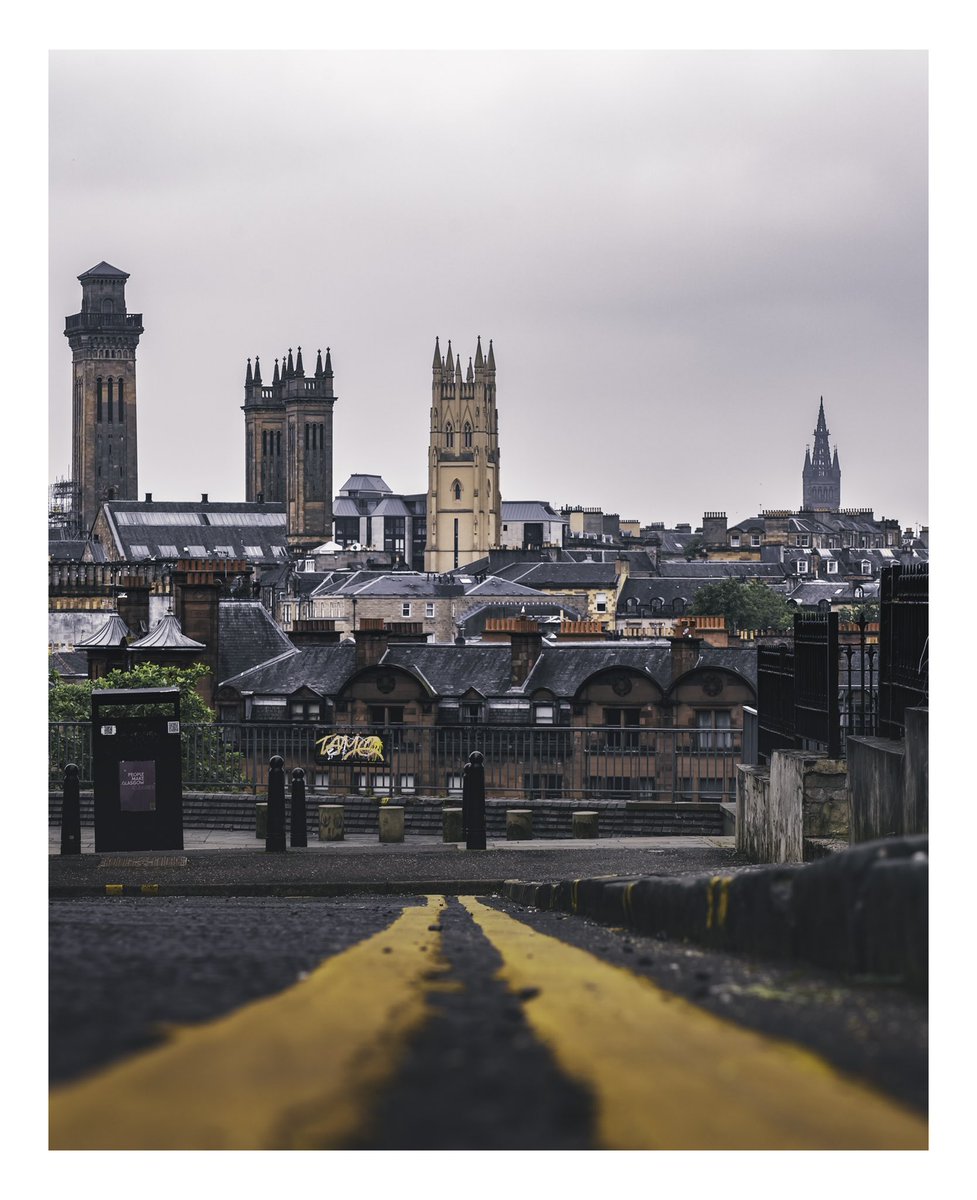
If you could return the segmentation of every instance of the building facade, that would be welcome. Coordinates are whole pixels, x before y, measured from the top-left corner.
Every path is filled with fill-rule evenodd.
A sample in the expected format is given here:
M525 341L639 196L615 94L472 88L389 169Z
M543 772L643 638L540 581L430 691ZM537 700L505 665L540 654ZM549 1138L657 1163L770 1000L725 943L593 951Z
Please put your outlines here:
M453 570L485 556L489 549L499 545L502 524L499 479L498 415L496 405L496 366L492 342L484 358L479 337L474 358L463 375L460 358L454 358L450 342L443 358L437 338L434 353L430 428L427 538L424 567L427 571L443 572Z
M77 278L82 285L82 311L66 317L65 333L72 353L72 480L80 509L77 524L83 532L91 526L103 499L135 499L138 493L137 461L136 348L143 330L141 314L127 313L125 287L129 274L103 261Z
M295 359L290 348L280 367L276 358L271 385L263 384L258 356L253 367L248 358L244 390L246 499L251 502L277 502L285 505L288 543L293 549L309 549L331 538L333 521L332 474L334 379L329 347L324 364L319 350L313 377L306 377L300 346Z

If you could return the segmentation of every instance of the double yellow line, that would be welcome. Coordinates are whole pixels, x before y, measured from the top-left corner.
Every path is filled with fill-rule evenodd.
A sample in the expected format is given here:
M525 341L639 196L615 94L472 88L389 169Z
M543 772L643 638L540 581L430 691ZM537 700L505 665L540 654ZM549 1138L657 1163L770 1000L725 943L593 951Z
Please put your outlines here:
M332 958L291 989L207 1024L177 1029L166 1044L51 1093L51 1148L152 1149L301 1149L342 1147L364 1131L376 1096L395 1076L410 1039L433 1011L430 994L446 987L439 918L445 898L428 896L425 906L407 908L387 929ZM598 1144L617 1149L925 1149L926 1121L864 1085L846 1078L808 1051L726 1022L653 985L648 980L545 935L469 897L460 901L504 959L499 975L512 991L523 996L526 1019L564 1072L594 1094Z

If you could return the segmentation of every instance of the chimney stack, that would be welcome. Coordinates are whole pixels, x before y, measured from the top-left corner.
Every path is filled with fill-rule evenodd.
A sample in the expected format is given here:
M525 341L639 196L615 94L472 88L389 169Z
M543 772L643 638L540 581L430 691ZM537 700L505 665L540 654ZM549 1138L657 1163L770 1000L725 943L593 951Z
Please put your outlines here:
M353 632L356 651L355 660L357 669L375 665L380 662L388 647L388 634L382 618L362 618L358 629Z
M674 683L678 678L694 668L698 661L702 639L689 635L669 638L671 649L671 682Z
M508 634L511 647L511 687L522 687L540 656L542 648L542 634L538 621L521 618L491 618L486 621L485 632L491 641L493 635Z

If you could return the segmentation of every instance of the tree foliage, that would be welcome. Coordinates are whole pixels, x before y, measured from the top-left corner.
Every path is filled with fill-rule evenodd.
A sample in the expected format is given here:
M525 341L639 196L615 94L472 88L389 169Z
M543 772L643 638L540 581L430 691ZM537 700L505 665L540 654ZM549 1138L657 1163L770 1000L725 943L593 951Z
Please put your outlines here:
M78 683L67 683L52 671L49 692L49 721L86 721L91 719L91 694L94 689L115 688L140 688L145 689L177 686L180 690L181 721L191 723L209 723L214 721L214 712L202 699L196 689L198 680L209 673L209 668L199 662L184 668L147 663L139 664L128 671L116 670L97 680Z
M879 621L880 607L877 601L866 601L861 603L841 608L839 612L839 621L844 622L856 623L863 614L867 622Z
M689 609L691 614L721 616L725 617L728 628L733 631L756 629L785 630L791 625L794 614L784 597L756 579L743 582L735 578L728 578L703 586L695 595Z

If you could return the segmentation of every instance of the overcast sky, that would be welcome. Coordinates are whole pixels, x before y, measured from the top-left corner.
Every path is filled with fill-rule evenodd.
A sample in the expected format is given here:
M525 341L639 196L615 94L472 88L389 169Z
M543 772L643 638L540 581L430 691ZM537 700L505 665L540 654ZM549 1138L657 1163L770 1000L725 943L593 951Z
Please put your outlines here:
M725 510L733 522L767 508L799 506L804 449L811 441L821 395L842 468L842 502L910 523L927 522L927 65L917 51L417 52L69 51L52 53L50 67L50 476L70 473L70 360L63 319L81 308L77 276L103 259L130 273L126 300L146 326L137 354L140 490L160 499L244 499L243 383L247 356L259 355L267 383L276 357L301 344L307 368L330 345L336 377L334 486L354 472L381 474L395 491L424 491L434 335L464 356L495 340L503 497L598 506L630 519L699 522L705 510Z

